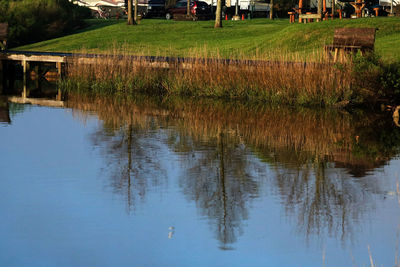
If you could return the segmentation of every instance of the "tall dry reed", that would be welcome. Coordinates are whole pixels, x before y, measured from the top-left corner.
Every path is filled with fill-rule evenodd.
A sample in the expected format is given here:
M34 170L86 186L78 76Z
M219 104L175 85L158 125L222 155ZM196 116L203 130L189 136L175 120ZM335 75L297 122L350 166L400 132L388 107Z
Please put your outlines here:
M115 49L103 56L87 58L76 57L68 66L67 77L60 83L63 90L100 94L120 94L127 95L139 92L143 92L154 95L173 95L235 99L241 99L277 103L308 105L330 106L343 101L349 101L353 94L351 90L352 78L351 73L346 65L339 68L333 64L325 63L321 57L315 62L304 62L292 55L289 59L284 53L279 60L270 61L260 60L256 58L250 59L225 60L216 55L212 58L194 57L189 57L182 61L172 60L168 62L156 61L143 57L132 57L128 51ZM259 57L265 58L265 55Z

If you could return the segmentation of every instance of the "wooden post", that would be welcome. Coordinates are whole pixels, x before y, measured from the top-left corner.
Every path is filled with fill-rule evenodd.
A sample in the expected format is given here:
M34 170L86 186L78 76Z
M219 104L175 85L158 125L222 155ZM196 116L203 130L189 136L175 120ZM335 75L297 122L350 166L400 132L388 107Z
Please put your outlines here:
M61 62L57 62L56 65L56 66L58 73L58 78L61 79L62 77L62 64Z
M60 62L55 63L57 64L58 78L59 79L63 78L62 77L62 63ZM56 100L61 101L62 99L62 93L60 88L58 86L58 91L57 93Z
M26 65L28 65L26 60L22 60L23 74L23 87L22 98L26 98L27 96L27 70L28 66Z
M373 9L375 12L375 16L378 17L379 12L379 8L373 8Z

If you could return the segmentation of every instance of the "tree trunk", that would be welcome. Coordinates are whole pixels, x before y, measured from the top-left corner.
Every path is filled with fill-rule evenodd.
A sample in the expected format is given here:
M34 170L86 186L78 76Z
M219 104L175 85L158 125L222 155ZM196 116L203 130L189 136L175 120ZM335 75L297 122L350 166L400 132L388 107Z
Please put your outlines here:
M393 15L393 0L391 0L391 3L390 14Z
M222 28L222 19L221 21L222 13L222 0L217 0L216 16L215 20L215 24L214 28Z
M318 10L317 11L318 15L322 15L322 10L323 0L318 0Z
M134 16L134 20L135 24L138 24L138 0L135 0Z
M127 24L129 25L133 25L134 21L133 22L132 9L132 1L134 0L128 0L128 19Z
M188 0L187 3L187 15L189 18L190 14L190 0Z
M274 11L274 1L272 0L270 0L270 19L273 20L273 17L274 13L273 15Z

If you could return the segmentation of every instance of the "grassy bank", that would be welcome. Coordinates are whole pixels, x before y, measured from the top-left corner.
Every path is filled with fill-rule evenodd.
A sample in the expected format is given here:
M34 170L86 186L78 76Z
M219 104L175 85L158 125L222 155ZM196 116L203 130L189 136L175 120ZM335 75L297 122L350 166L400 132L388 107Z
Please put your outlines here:
M376 52L386 61L400 61L400 17L389 18L383 17L381 18L369 18L326 21L320 23L298 24L289 24L288 19L277 20L259 19L240 21L224 21L223 29L213 29L213 21L181 22L151 19L142 20L140 26L127 26L125 21L104 22L100 21L91 22L91 27L75 34L30 45L16 48L20 50L49 51L79 51L84 48L87 52L104 53L115 47L119 48L124 47L130 54L143 55L188 56L198 56L232 58L255 58L262 59L274 57L276 54L306 58L322 51L324 45L332 42L334 29L338 27L378 27L376 38Z
M226 21L223 29L213 29L212 21L182 22L159 20L143 20L139 26L127 26L124 21L92 21L89 28L73 35L17 48L25 50L54 51L73 51L80 52L128 55L154 55L192 57L253 59L258 60L272 59L281 62L296 62L311 61L318 64L305 66L288 64L268 66L262 64L233 66L216 60L205 64L200 61L191 62L184 67L180 66L168 69L158 68L150 68L143 62L133 62L127 57L123 57L117 61L111 58L105 60L101 59L93 64L74 64L69 66L67 80L62 81L61 85L64 90L102 94L124 94L128 95L139 92L160 95L175 95L195 97L208 97L257 101L295 105L318 106L341 106L351 104L374 104L378 101L390 104L398 103L400 92L400 75L399 64L391 64L400 60L400 18L364 18L366 19L325 21L320 23L298 24L289 24L287 20L276 20L258 19L243 21ZM331 43L334 30L338 27L379 27L376 39L376 55L367 59L356 58L352 64L327 64L322 52L324 44Z

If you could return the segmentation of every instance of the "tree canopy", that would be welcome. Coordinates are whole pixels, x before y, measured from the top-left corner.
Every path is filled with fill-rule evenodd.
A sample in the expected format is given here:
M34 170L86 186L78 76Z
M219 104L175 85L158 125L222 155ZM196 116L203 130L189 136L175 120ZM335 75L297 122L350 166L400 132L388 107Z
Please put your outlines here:
M81 27L83 27L84 23L83 19L91 15L90 9L76 5L67 0L0 0L0 22L8 22L9 26L9 46L13 47L24 44L32 43L64 35L66 33Z

